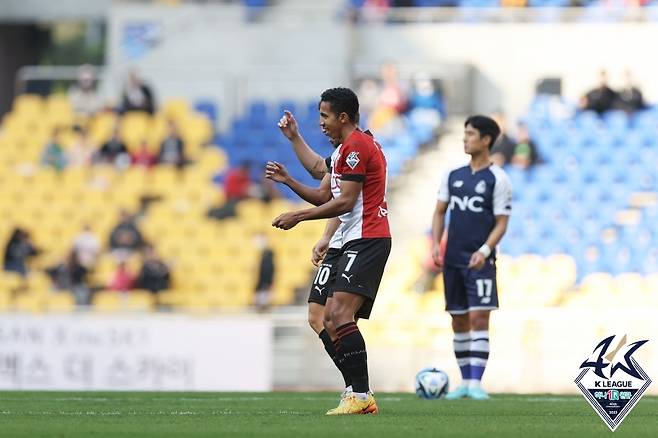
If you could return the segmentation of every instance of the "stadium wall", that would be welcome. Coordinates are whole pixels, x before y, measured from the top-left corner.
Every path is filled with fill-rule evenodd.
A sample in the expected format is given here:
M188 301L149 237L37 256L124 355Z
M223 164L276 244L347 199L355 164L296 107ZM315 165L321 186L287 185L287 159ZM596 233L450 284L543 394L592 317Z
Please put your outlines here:
M470 88L447 86L453 112L487 111L502 108L513 115L522 115L531 99L536 81L546 76L563 77L563 95L575 99L596 84L598 69L609 69L612 85L618 85L626 68L631 69L650 100L658 99L658 84L652 78L658 67L658 60L647 52L647 44L658 39L658 25L650 23L606 23L470 24L466 23L389 25L373 24L353 28L331 15L304 20L296 16L246 24L241 6L187 4L174 7L116 3L111 10L107 56L109 89L117 91L128 67L136 65L155 86L161 97L180 96L191 98L207 97L219 101L224 118L238 110L247 98L300 99L317 98L318 92L328 86L347 83L350 78L367 73L376 74L382 62L396 61L406 75L420 69L428 69L441 76L469 76ZM467 101L455 111L455 102ZM471 76L467 67L473 67L477 73Z
M340 387L341 380L317 338L307 326L305 307L278 310L270 315L224 315L209 317L157 314L113 315L86 314L37 316L6 314L0 318L0 390L160 390L215 391L332 390ZM649 342L633 356L652 379L658 378L658 346L654 334L658 332L658 323L652 309L596 310L547 308L522 310L499 310L492 315L491 356L483 383L489 391L509 393L577 393L573 381L583 363L602 339L613 334L628 334L628 342L649 338ZM449 316L443 312L437 315L426 313L412 320L374 314L373 321L361 321L360 325L367 340L371 383L375 391L413 391L414 373L428 365L447 370L453 386L459 382L459 373L452 349L452 335ZM653 384L648 393L658 394L658 387Z
M272 389L272 375L269 371L272 366L272 331L270 318L257 316L228 316L208 318L164 314L108 315L88 314L35 316L16 314L3 314L0 318L0 390L170 390L193 391L268 391Z

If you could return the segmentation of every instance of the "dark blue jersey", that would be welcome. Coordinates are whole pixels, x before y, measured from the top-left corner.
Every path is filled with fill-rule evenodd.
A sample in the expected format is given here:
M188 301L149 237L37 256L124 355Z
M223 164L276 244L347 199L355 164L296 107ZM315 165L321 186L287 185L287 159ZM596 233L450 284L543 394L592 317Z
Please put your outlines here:
M511 215L512 188L509 178L500 167L493 165L473 173L469 165L451 171L444 177L438 195L438 200L448 203L448 211L450 216L447 245L444 263L451 266L460 267L467 267L472 254L484 244L495 225L495 215ZM495 257L494 250L490 257Z

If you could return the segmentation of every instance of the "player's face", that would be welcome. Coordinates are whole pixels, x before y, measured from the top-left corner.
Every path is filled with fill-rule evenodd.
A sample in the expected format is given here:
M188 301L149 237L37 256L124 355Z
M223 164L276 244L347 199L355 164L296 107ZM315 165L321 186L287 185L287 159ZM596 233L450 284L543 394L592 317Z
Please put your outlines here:
M323 102L320 103L319 111L320 115L320 126L324 134L330 138L332 144L337 145L334 141L338 141L338 145L340 143L340 139L342 127L342 124L338 115L332 111L331 106L328 102Z
M488 149L487 141L481 137L480 132L469 124L465 127L463 140L464 144L464 149L465 153L470 155L482 153L484 151Z

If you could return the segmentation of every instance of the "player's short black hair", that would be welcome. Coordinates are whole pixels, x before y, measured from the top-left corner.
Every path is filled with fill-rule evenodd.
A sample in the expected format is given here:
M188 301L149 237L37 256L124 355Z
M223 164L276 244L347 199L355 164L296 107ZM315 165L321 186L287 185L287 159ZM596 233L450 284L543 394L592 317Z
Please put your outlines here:
M321 95L320 102L327 102L330 106L333 112L338 115L344 112L353 123L358 123L359 103L358 98L356 95L350 88L338 87L325 90Z
M470 117L465 121L464 127L470 125L480 133L480 137L483 138L486 136L490 136L490 142L488 146L490 151L499 136L501 132L500 128L496 121L489 117L481 115L475 115Z

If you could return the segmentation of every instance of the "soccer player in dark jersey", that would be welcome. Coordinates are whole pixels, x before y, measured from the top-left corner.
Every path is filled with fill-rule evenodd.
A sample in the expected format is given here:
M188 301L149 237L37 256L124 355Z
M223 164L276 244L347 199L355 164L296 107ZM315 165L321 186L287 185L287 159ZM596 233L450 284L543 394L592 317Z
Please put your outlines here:
M496 276L496 247L505 233L511 211L512 190L510 180L502 169L490 162L490 150L501 131L494 120L488 117L476 115L468 118L465 123L464 136L464 151L471 156L470 163L447 173L443 179L438 194L438 199L433 218L433 256L435 264L443 269L446 309L451 315L454 334L453 346L462 377L462 385L447 395L447 399L469 398L481 400L490 398L480 385L489 355L489 318L491 310L498 308ZM450 212L446 249L443 256L440 246L446 211Z
M336 408L328 411L327 415L378 413L378 407L369 387L366 346L355 319L369 317L390 251L391 241L386 200L386 188L387 182L386 161L380 145L369 135L359 130L356 123L359 108L358 99L352 91L346 88L334 88L323 92L319 107L321 128L328 137L340 140L337 159L332 167L331 180L332 197L327 197L324 204L314 208L282 214L273 220L273 226L287 230L306 220L339 217L343 227L343 241L336 279L325 308L336 332L331 333L331 327L325 326L336 346L336 350L352 381L353 393Z

